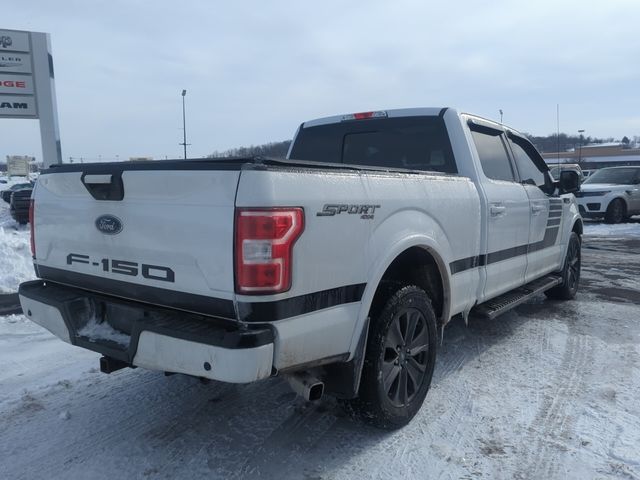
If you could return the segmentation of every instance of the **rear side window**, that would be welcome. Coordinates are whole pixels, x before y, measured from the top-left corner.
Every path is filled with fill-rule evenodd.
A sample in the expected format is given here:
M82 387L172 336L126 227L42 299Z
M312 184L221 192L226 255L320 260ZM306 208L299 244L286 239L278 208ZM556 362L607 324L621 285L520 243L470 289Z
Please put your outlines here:
M458 173L443 119L439 117L402 117L394 118L372 119L349 121L300 129L290 155L292 159L367 166L432 171L447 173Z
M515 181L514 173L503 141L501 135L492 135L475 131L471 131L474 140L484 174L487 178L498 180Z

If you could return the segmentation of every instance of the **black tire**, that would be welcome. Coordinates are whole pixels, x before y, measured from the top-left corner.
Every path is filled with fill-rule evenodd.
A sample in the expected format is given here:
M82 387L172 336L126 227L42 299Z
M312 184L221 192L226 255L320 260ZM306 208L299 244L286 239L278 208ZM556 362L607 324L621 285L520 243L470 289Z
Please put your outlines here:
M366 422L383 429L396 429L405 425L416 415L423 403L430 386L436 357L436 317L429 298L425 291L416 286L401 286L388 295L377 313L373 312L368 339L358 398L349 402L352 410Z
M614 199L607 208L605 215L605 222L609 224L614 224L621 223L627 215L626 210L626 205L622 199Z
M565 261L562 272L562 278L563 280L561 284L546 291L545 293L548 298L560 300L569 300L574 298L577 292L579 284L581 263L581 241L579 236L574 232L572 232L569 239Z

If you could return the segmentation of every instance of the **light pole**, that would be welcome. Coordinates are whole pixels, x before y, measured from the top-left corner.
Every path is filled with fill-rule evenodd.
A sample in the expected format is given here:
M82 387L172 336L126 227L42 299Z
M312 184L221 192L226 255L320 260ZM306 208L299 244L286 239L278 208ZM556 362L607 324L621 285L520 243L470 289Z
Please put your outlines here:
M579 147L579 151L578 164L581 164L581 150L583 138L583 133L586 131L583 129L579 129L578 132L580 135Z
M500 117L500 122L502 125L503 121L503 110L501 109L499 109Z
M185 101L186 91L184 88L182 91L182 102L183 124L183 142L184 143L178 144L183 146L184 150L184 158L186 161L187 157L187 153L186 130L186 126L185 105Z

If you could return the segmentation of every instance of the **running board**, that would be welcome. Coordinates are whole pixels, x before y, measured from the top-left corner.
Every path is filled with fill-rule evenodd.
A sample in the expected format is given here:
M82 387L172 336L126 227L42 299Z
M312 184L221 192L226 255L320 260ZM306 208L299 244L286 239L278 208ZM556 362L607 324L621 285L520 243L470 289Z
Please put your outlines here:
M533 281L529 283L490 300L475 307L471 310L470 315L477 318L492 319L521 304L530 298L551 288L561 283L563 279L557 275L549 275Z

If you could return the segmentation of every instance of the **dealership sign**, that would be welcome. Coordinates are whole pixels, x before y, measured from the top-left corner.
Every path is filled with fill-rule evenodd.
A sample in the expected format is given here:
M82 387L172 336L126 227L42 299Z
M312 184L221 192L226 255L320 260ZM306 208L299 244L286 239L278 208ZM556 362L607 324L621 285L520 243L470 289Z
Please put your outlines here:
M61 163L61 153L58 126L53 65L49 35L44 33L0 29L0 118L24 118L39 119L44 164L48 167L54 163Z
M34 95L34 89L33 80L31 75L18 75L0 74L0 95L5 94L21 94Z
M23 176L28 177L30 170L30 163L36 160L32 157L26 156L7 156L7 174L10 176Z

